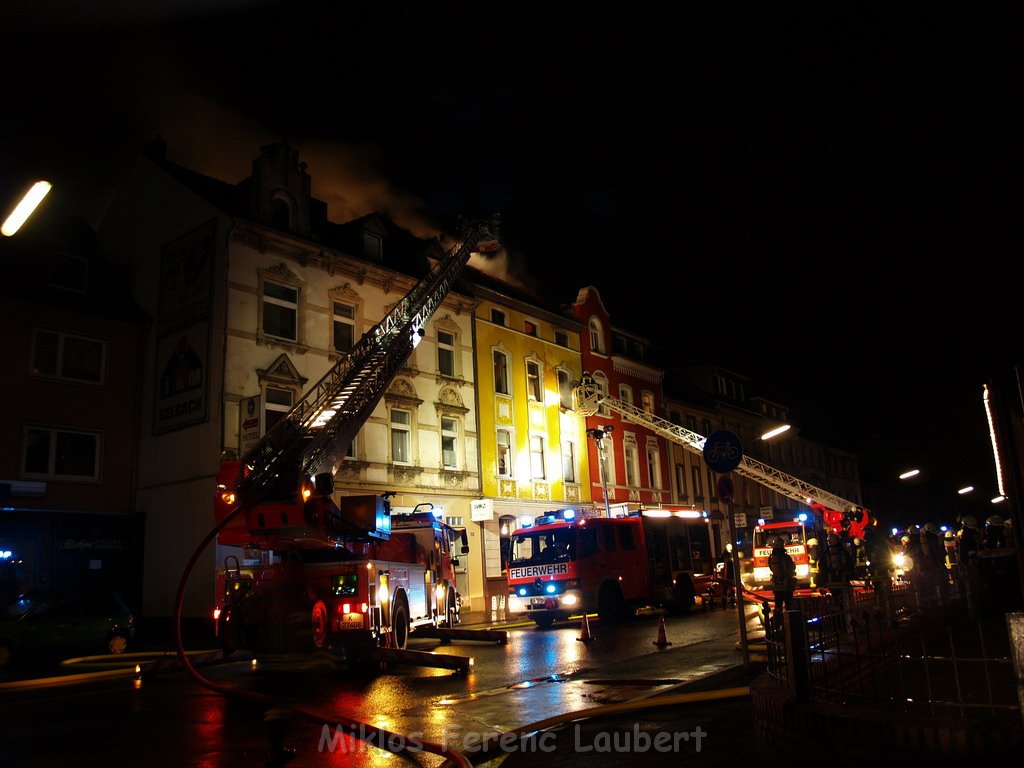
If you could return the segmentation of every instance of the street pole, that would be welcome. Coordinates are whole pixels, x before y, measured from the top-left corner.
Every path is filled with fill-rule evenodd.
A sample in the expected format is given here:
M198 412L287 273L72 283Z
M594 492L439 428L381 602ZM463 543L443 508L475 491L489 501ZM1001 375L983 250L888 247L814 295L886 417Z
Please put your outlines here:
M586 430L587 434L595 439L599 455L599 463L606 515L609 519L612 517L611 513L607 482L606 454L604 442L604 437L612 431L613 427L607 426L608 427L590 429Z
M750 654L747 636L743 594L739 558L739 539L737 535L737 527L732 502L727 502L726 509L731 528L731 539L733 543L731 556L732 562L732 571L738 616L741 646L744 666L750 666Z

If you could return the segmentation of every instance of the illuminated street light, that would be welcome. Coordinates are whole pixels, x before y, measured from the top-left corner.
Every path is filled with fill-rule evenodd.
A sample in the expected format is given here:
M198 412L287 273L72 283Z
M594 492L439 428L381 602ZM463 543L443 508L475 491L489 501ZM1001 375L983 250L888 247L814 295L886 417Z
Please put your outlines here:
M12 236L17 232L45 197L52 187L51 183L46 181L37 181L28 191L4 222L0 231L5 236Z
M957 494L964 495L973 491L974 487L969 485L958 489Z
M1004 495L999 495L992 499L991 502L993 504L998 504L1006 501L1007 497Z
M913 469L905 472L899 475L899 479L907 479L914 476L918 475L921 471L918 469Z
M792 427L788 424L784 424L780 426L768 431L761 435L760 440L768 440L787 431Z

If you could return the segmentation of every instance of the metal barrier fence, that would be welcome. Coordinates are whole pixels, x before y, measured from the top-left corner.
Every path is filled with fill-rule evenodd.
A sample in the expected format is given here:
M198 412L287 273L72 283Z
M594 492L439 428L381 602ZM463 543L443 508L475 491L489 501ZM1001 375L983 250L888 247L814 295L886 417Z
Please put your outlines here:
M877 590L850 588L795 599L795 609L772 617L765 606L765 622L768 672L789 688L796 699L818 699L933 715L982 715L1020 720L1021 713L1006 621L1003 613L978 611L967 598L970 594L951 578L939 584L896 582Z

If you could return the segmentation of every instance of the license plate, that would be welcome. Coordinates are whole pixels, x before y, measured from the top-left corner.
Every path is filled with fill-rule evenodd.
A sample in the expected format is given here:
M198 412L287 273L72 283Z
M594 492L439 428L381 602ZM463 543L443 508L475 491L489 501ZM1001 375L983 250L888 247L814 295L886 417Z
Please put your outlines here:
M541 606L545 605L545 598L541 597L535 597L531 599L531 604L535 606Z

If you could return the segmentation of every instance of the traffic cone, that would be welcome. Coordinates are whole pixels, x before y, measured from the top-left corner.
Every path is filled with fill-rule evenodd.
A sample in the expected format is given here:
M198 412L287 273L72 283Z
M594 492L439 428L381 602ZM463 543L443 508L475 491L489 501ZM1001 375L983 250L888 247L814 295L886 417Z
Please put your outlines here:
M665 647L672 644L671 642L667 640L666 633L666 628L664 616L659 617L659 627L657 640L652 643L659 647Z
M583 616L581 636L576 640L582 642L589 642L595 639L591 633L588 616L585 612Z

